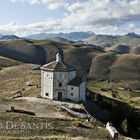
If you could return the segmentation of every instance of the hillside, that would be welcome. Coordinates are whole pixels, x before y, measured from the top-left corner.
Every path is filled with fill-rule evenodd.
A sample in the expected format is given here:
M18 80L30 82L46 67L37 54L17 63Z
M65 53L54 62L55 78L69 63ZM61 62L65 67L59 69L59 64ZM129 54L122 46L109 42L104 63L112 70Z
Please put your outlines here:
M98 139L109 139L108 134L104 128L100 127L95 123L89 129L90 122L83 121L82 119L69 118L69 114L65 114L65 112L61 112L59 107L55 105L51 106L49 102L46 106L46 103L42 105L43 99L39 98L36 100L42 100L37 104L32 102L37 98L33 97L40 97L40 65L41 65L54 60L57 53L63 50L64 54L64 58L65 62L74 66L77 70L78 76L86 77L88 74L87 83L87 88L91 90L92 93L101 95L105 96L110 100L112 99L121 104L129 105L138 112L140 107L139 101L140 77L140 64L137 62L140 62L140 55L136 54L132 54L131 52L134 47L129 46L127 49L127 45L115 45L109 48L114 50L113 51L104 49L102 47L82 42L59 42L52 40L36 40L32 41L23 39L25 40L0 41L0 73L1 77L0 84L0 92L1 108L0 112L2 112L0 118L0 122L4 118L8 119L7 113L2 113L11 106L16 106L16 108L25 109L36 112L38 115L36 119L41 122L43 119L47 119L51 117L53 122L57 122L57 117L63 116L67 117L63 122L62 118L58 123L66 125L57 130L53 130L51 134L54 136L58 137L58 134L66 133L64 135L75 134L71 136L74 137L79 138L80 135L84 139L90 135L89 139L97 138ZM116 119L108 118L116 113L119 117L119 112L116 107L115 113L114 111L110 111L110 107L115 107L113 103L108 105L105 104L107 103L99 101L100 102L94 101L88 104L92 107L93 114L100 120L106 123L106 121L115 121ZM22 119L22 115L11 114L12 116L17 118L20 120ZM46 134L41 130L32 133L43 135ZM29 120L27 116L26 116L23 117L30 122L35 118L31 116ZM121 133L121 121L116 126ZM135 138L134 134L129 134L128 136ZM93 99L92 94L86 98ZM14 122L14 117L10 120ZM18 137L18 135L13 135L14 137ZM24 137L29 137L29 134ZM21 100L17 100L18 97ZM131 115L132 119L134 117Z
M133 47L121 44L110 47L110 49L105 49L105 51L99 46L82 43L59 42L51 40L38 40L34 41L24 40L12 40L10 41L1 41L0 44L0 55L11 59L26 63L40 64L41 65L51 61L55 60L55 55L59 52L64 51L64 56L65 62L72 65L76 67L79 76L84 75L86 76L89 72L89 77L97 79L123 80L133 80L131 79L138 81L140 77L139 76L139 66L138 62L140 61L139 55L139 47Z
M35 135L37 137L42 137L46 138L49 136L58 137L62 138L64 134L65 137L81 137L82 139L86 139L92 131L92 135L89 137L90 139L97 138L105 139L109 135L105 128L98 127L96 123L86 122L85 119L76 118L71 116L65 112L61 110L60 109L61 105L59 103L57 104L50 101L39 98L35 98L40 96L40 70L35 70L33 69L35 65L31 64L22 64L17 66L7 67L0 71L1 78L0 83L0 123L3 124L7 122L8 121L21 124L21 122L28 123L39 123L37 124L44 122L46 126L49 122L49 129L51 129L50 131L39 128L39 129L34 128L33 130L29 129L30 133L21 133L24 131L22 131L18 133L8 133L4 134L5 140L9 136L14 137L13 139L17 139L15 137L21 137L22 140L25 136L25 138L34 139ZM25 115L21 113L22 114L18 113L6 112L7 109L8 111L12 105L16 108L31 111L36 113L36 116ZM18 99L15 97L24 97L20 99ZM12 132L11 128L7 131ZM6 131L5 127L3 129ZM26 99L23 98L26 97ZM73 132L76 131L76 133Z
M23 39L19 37L14 35L4 35L6 36L2 36L1 35L0 40L16 40Z
M131 32L125 35L131 38L140 38L140 35L133 33L135 32Z
M126 35L121 35L123 36L119 35L121 36L115 35L117 36L109 35L95 35L84 40L86 41L86 42L98 45L101 45L103 47L109 47L113 45L122 44L133 46L138 46L140 43L140 38L135 35L135 36L133 35L132 37L132 34L128 34Z
M123 55L116 55L112 53L103 53L105 54L100 54L93 58L91 67L90 68L89 77L91 77L95 79L99 79L120 80L126 80L137 81L139 84L140 74L139 72L140 68L140 64L137 62L140 62L140 56L138 55L127 54ZM137 88L140 88L138 85Z
M55 55L60 51L64 50L65 59L67 63L72 64L78 69L79 73L80 74L87 73L90 67L91 61L93 56L97 53L103 52L95 46L85 46L75 45L68 43L64 43L58 42L51 40L40 40L36 41L20 40L15 40L13 41L1 41L0 44L0 55L3 56L16 60L26 63L43 64L44 64L53 60L55 60ZM84 65L84 69L83 67Z
M119 54L128 54L131 49L132 48L134 48L128 45L120 44L116 44L118 45L114 45L111 47L109 47L104 50L109 51Z
M60 37L54 37L49 39L57 42L66 43L70 43L70 41L64 38Z
M0 55L3 56L16 60L23 62L30 63L44 63L46 60L46 54L44 50L31 42L26 40L13 40L9 41L1 41L0 44ZM41 56L43 57L40 57Z
M5 67L16 66L23 63L20 62L15 60L13 60L5 57L1 57L0 55L0 70Z
M133 47L130 51L130 53L135 54L140 54L140 46L136 47Z
M47 134L44 129L42 130L34 129L32 133L24 135L20 135L21 138L25 137L26 139L32 137L36 134L38 136L46 138L49 138L52 134L54 138L58 138L58 137L62 138L63 134L65 134L65 139L69 139L70 135L72 139L74 137L77 139L85 139L88 137L89 140L98 139L110 139L108 131L107 132L105 128L99 126L95 123L90 121L87 121L87 119L82 119L73 117L68 114L60 109L61 104L57 105L52 103L54 102L35 97L40 97L40 86L41 88L40 81L40 70L36 69L33 69L37 66L36 65L30 64L19 64L21 65L17 65L3 68L4 69L0 71L1 78L0 83L0 107L1 105L0 111L1 113L0 118L0 122L4 123L8 120L9 121L15 122L15 118L19 125L21 121L32 123L33 122L44 122L51 123L51 127L54 126ZM12 106L13 106L18 109L21 109L30 111L35 112L37 116L33 116L25 115L19 113L5 112L5 110L7 110ZM105 110L107 109L101 108L93 102L93 105L92 110L96 111L96 116L100 116L100 119L105 118L101 114L105 113L108 117L109 113ZM10 135L13 139L17 139L14 137L19 137L19 135L17 134L12 133L12 135ZM126 139L130 139L125 137L121 136L120 135L119 139ZM117 84L113 84L115 88L118 88ZM104 87L108 86L106 81L104 85L104 86ZM8 135L4 135L7 139L8 139ZM98 88L97 83L96 81L96 88ZM136 102L137 103L139 101L135 101L132 103ZM103 84L102 86L99 87L103 87ZM96 91L95 89L94 92Z

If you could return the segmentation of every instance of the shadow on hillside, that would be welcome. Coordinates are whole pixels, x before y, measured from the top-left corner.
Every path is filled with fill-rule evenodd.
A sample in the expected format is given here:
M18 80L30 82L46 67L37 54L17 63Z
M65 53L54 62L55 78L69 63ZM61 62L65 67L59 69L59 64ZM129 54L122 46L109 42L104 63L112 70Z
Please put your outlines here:
M131 108L127 103L119 101L119 100L112 99L93 92L88 91L87 101L86 106L87 110L96 118L102 122L106 124L108 121L112 123L120 133L126 136L135 138L139 139L140 137L140 113L136 110Z
M11 48L13 47L9 48L4 47L6 46L0 47L0 55L4 57L5 57L19 61L26 63L41 64L47 63L46 62L47 54L45 50L39 46L38 45L34 45L33 48L34 49L30 51L30 48L27 52L27 49L26 52L22 51L23 49L22 47L20 51L16 51L18 50ZM26 49L28 48L23 48ZM31 47L30 45L29 47Z

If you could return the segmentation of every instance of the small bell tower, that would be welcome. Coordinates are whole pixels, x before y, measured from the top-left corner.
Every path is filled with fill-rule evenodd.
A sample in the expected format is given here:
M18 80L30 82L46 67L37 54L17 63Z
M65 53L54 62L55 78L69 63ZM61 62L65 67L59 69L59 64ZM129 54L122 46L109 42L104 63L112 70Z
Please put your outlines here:
M62 57L60 53L57 53L56 56L56 62L63 62Z

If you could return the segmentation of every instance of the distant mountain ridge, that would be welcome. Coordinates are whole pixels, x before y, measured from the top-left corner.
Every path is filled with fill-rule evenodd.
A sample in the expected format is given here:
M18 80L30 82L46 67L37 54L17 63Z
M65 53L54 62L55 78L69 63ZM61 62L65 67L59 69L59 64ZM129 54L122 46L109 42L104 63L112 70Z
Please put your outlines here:
M3 37L2 33L1 35L0 33L0 38Z
M82 40L89 37L93 36L95 34L92 32L72 32L68 33L43 33L37 34L26 36L24 37L29 39L38 40L49 39L59 37L59 38L63 38L69 40L75 41Z
M129 33L125 35L131 38L140 38L140 35L136 34L132 32Z
M92 32L88 32L80 31L82 32L78 32L62 33L42 33L30 35L24 37L20 37L15 35L4 35L0 34L0 40L12 40L25 39L36 40L40 40L49 39L58 41L58 40L62 41L60 40L67 41L85 41L91 43L97 44L100 43L107 42L108 44L117 43L119 39L126 41L127 43L127 39L140 39L140 35L138 34L136 34L132 32L128 33L124 35L112 35L100 34L96 34Z
M126 45L135 46L139 46L140 42L140 35L133 33L129 33L125 35L103 35L101 34L92 36L88 38L84 39L84 41L89 43L102 46L104 48L109 47L113 45L123 44Z
M0 35L0 40L15 40L24 39L22 38L21 38L15 35Z

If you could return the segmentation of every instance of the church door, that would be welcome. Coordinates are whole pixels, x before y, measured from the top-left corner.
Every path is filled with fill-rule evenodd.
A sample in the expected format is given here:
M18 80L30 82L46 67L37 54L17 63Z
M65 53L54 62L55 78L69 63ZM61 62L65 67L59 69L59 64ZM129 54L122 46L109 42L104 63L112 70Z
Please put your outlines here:
M58 92L58 100L60 100L61 102L62 98L62 92Z

